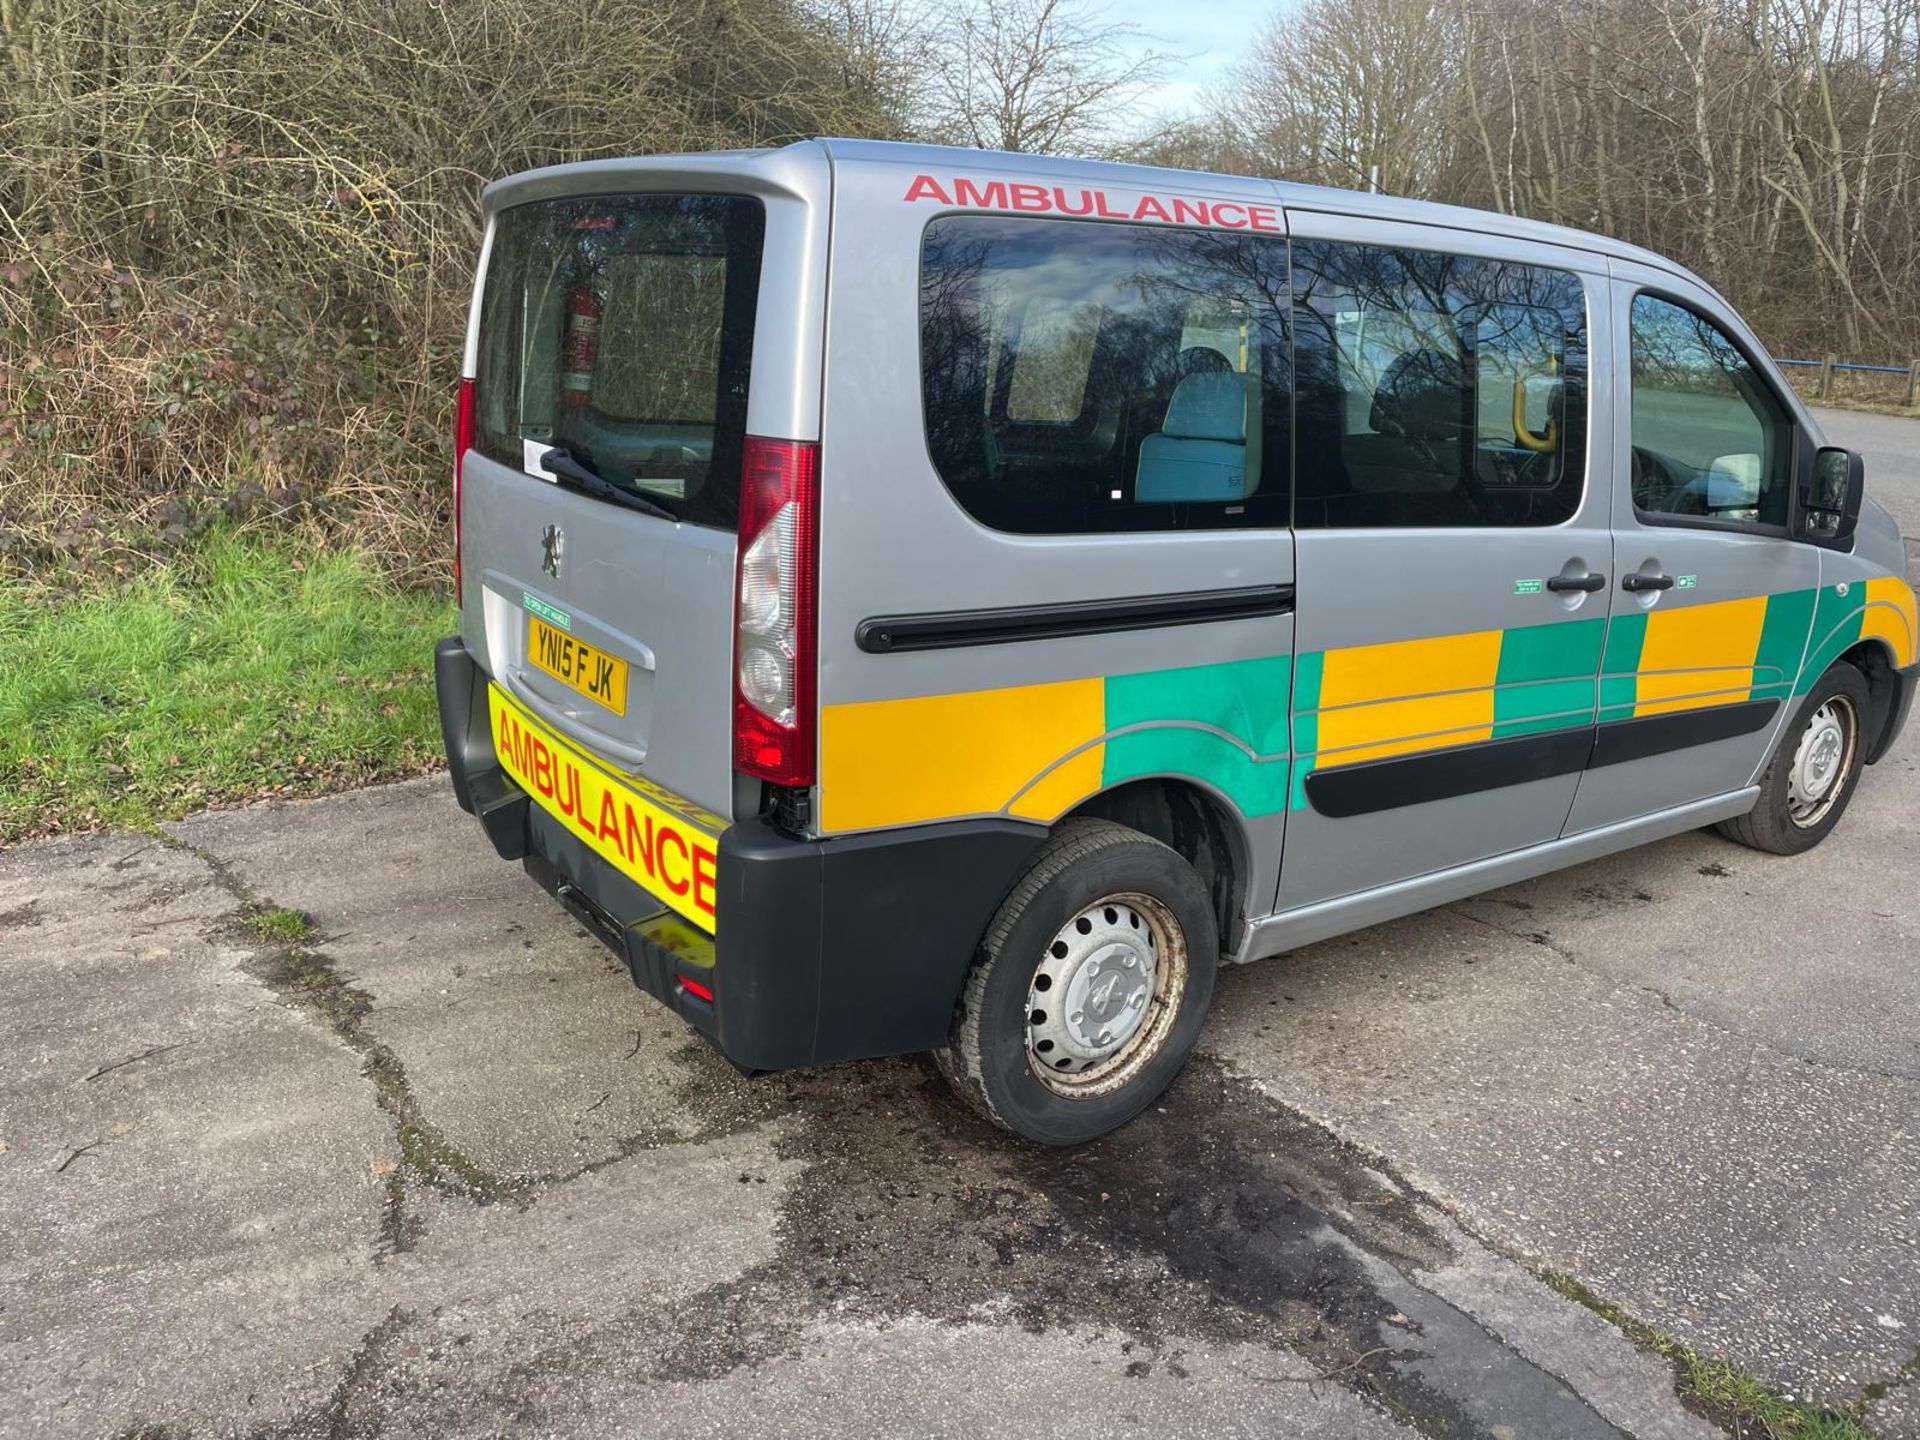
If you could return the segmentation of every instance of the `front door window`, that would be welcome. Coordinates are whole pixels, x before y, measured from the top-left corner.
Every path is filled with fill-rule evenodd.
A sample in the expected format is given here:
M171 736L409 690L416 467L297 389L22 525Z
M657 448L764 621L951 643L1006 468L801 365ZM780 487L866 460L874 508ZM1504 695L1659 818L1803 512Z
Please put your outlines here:
M1649 524L1673 519L1784 528L1787 522L1792 450L1792 423L1776 396L1728 334L1700 313L1649 292L1635 297L1631 312L1632 495L1636 510Z

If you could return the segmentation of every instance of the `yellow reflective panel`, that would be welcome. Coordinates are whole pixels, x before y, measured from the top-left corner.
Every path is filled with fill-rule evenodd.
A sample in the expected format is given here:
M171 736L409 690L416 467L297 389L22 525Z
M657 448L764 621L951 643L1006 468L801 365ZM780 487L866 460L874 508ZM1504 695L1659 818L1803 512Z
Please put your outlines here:
M488 685L488 702L496 756L502 767L537 804L598 855L655 898L711 934L716 928L717 842L724 823L656 786L643 788L605 770L595 760L518 706L498 685Z
M1673 609L1659 608L1649 613L1638 668L1635 715L1642 716L1745 701L1755 680L1753 668L1768 602L1764 595Z
M1866 607L1862 621L1862 638L1878 638L1884 640L1892 653L1895 665L1902 667L1913 664L1920 655L1920 615L1916 614L1916 599L1913 589L1899 577L1879 577L1866 582Z
M1105 744L1095 744L1051 769L1009 807L1009 814L1020 818L1049 822L1101 787Z
M1325 654L1319 696L1316 767L1321 768L1489 739L1494 719L1494 694L1502 632L1490 630L1332 650Z
M1104 728L1104 680L1097 678L942 695L827 706L821 713L820 765L821 825L825 831L842 831L959 816L999 813L1022 787L1067 752L1100 736ZM1043 784L1043 800L1060 792ZM1096 782L1099 759L1092 760Z

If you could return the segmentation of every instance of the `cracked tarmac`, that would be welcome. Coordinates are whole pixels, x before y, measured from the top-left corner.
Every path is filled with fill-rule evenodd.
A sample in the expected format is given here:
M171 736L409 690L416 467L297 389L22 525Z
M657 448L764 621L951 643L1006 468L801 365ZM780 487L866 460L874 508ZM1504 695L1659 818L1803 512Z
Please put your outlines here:
M918 1059L745 1080L630 984L611 958L487 846L438 779L199 817L154 837L103 834L0 852L0 1432L8 1435L1031 1434L1037 1407L1068 1404L1086 1428L1171 1435L1715 1436L1675 1398L1671 1370L1539 1278L1562 1273L1699 1351L1829 1405L1861 1400L1882 1434L1920 1438L1912 1377L1920 1333L1920 1050L1911 1021L1920 997L1920 761L1908 744L1872 773L1834 841L1798 861L1758 856L1699 833L1225 974L1199 1058L1160 1106L1114 1138L1066 1155L1022 1147L974 1122ZM264 945L239 920L265 904L302 910L314 934Z

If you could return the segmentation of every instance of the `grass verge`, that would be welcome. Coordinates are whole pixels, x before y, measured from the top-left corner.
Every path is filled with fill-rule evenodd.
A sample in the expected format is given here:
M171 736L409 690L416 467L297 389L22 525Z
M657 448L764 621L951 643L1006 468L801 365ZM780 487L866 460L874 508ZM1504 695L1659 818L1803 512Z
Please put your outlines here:
M432 644L457 623L444 596L395 590L361 557L228 534L213 536L191 560L157 570L111 593L45 601L20 584L0 585L0 842L103 825L143 827L219 801L333 789L422 770L437 760L440 746L431 675Z
M1674 1368L1677 1392L1732 1435L1768 1440L1874 1440L1873 1433L1859 1422L1859 1405L1836 1411L1786 1398L1734 1366L1699 1356L1678 1341L1631 1316L1596 1295L1570 1276L1548 1271L1542 1276L1555 1291L1593 1311L1621 1331L1633 1345L1666 1358Z

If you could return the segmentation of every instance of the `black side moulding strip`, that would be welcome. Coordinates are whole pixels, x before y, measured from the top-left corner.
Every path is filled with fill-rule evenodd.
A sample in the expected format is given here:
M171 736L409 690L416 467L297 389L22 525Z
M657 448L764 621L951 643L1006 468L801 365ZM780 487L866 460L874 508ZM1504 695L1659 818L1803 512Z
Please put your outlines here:
M855 642L866 653L881 654L1008 643L1292 614L1295 589L1290 585L1269 585L1113 599L867 618L856 627Z
M1315 811L1331 818L1347 818L1631 761L1758 732L1770 723L1780 702L1768 699L1581 726L1314 771L1304 779L1305 795Z
M1396 757L1311 772L1304 781L1305 793L1314 810L1332 818L1346 818L1579 772L1586 766L1593 741L1592 726L1578 727L1468 745L1407 757Z
M1777 700L1765 699L1603 723L1598 728L1590 766L1597 767L1633 761L1662 753L1754 733L1766 727L1780 707Z

